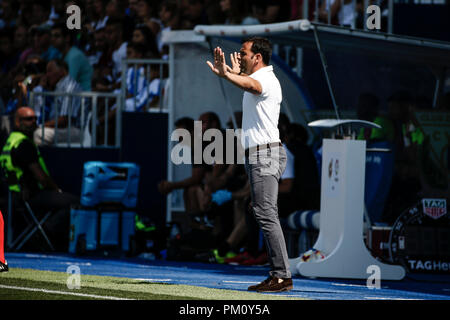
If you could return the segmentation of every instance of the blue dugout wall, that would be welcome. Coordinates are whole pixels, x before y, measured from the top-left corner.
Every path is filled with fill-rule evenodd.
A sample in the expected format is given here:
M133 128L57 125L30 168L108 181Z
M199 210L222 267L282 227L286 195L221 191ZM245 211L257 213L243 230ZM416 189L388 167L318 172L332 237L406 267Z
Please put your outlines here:
M83 170L84 163L88 161L121 162L132 162L140 165L140 175L137 207L140 214L149 217L158 224L165 222L166 200L157 190L157 183L167 177L167 121L168 115L164 113L123 113L122 120L122 148L66 148L44 147L40 149L52 177L63 190L80 196Z

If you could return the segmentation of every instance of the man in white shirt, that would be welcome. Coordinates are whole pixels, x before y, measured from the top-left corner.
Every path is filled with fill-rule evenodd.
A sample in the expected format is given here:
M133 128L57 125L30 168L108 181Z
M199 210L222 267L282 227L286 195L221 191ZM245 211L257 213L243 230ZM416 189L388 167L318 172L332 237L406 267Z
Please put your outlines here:
M34 140L37 145L51 145L58 142L64 142L79 143L81 138L81 101L80 97L58 96L53 99L48 114L45 111L45 99L40 99L34 107L40 116L45 116L45 123L41 124L36 130L34 134ZM46 74L46 89L52 90L56 92L73 93L77 93L82 91L82 86L70 76L67 63L60 59L53 59L47 63ZM36 86L35 92L43 91L42 86L39 91ZM43 131L42 126L45 127Z
M270 266L270 276L259 284L249 287L248 291L269 292L276 292L292 290L293 286L284 236L280 224L277 205L278 189L278 182L286 167L287 155L279 139L278 122L282 97L281 86L273 71L273 67L269 65L272 51L272 44L265 38L254 37L242 42L242 46L239 53L231 54L232 67L226 64L223 51L218 47L214 49L214 64L207 62L213 73L227 80L238 87L244 90L243 105L242 136L240 140L245 151L245 165L251 187L252 208L256 219L263 232L266 244Z

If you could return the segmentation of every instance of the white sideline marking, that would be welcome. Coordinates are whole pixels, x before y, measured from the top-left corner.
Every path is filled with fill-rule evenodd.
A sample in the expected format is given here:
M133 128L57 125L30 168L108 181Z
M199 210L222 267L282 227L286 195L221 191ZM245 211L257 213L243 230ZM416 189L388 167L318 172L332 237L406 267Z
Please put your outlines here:
M407 298L397 298L381 297L374 297L368 296L363 298L366 298L364 299L377 300L421 300L423 299Z
M21 287L14 286L0 285L0 288L19 290L30 291L47 293L54 294L70 295L77 296L93 298L112 300L134 300L132 299L123 298L108 296L104 296L88 294L70 292L62 291L50 290L33 288Z
M168 282L173 280L171 279L157 279L141 278L135 278L137 279L133 279L139 281L156 282Z
M225 281L225 280L222 282L227 283L231 283L246 284L251 284L260 283L258 282L241 281Z

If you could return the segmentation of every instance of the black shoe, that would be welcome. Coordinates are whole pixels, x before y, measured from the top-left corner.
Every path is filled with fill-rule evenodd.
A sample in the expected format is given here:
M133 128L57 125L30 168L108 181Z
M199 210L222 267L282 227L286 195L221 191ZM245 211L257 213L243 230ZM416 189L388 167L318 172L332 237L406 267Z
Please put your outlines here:
M0 272L8 272L9 270L9 268L6 260L5 259L5 263L0 262Z
M253 285L248 287L248 291L258 291L259 289L260 288L264 286L272 280L272 277L270 276L265 280L264 280L260 283L256 285Z
M272 277L269 281L262 285L258 287L257 292L277 292L288 291L292 289L293 289L293 283L291 278L280 278Z

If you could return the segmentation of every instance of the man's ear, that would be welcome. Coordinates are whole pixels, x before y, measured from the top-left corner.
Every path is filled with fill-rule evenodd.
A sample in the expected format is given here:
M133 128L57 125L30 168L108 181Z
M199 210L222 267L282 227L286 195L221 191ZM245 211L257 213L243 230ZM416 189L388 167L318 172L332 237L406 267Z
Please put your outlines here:
M259 53L258 52L255 56L258 61L262 61L262 55Z

